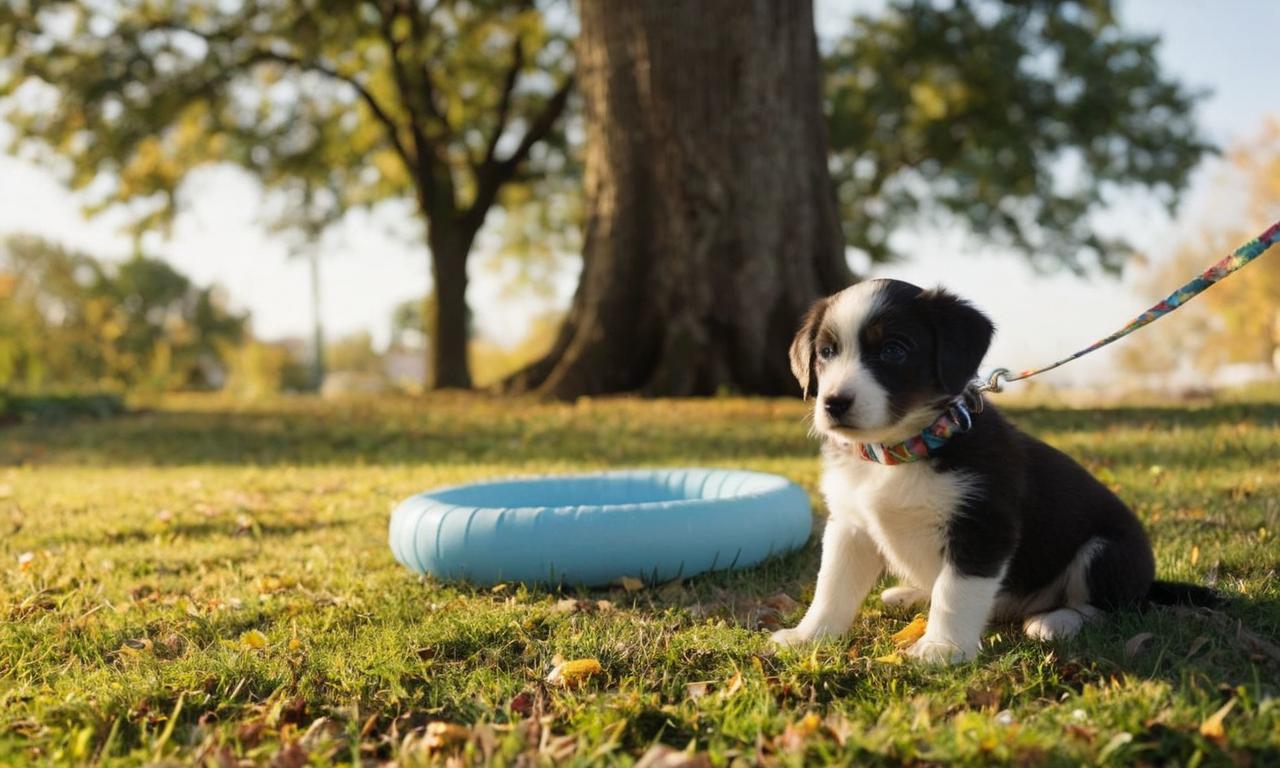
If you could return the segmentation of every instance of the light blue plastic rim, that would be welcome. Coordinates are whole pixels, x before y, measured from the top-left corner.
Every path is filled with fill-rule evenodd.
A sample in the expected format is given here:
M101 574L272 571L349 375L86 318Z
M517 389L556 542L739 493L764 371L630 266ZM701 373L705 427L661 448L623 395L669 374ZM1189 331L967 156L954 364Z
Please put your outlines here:
M802 546L811 534L812 514L807 492L781 476L751 471L689 468L683 469L633 470L493 481L438 489L407 498L391 513L388 542L397 561L412 570L446 580L461 580L485 587L504 582L596 586L613 583L625 575L655 583L717 570L749 567Z

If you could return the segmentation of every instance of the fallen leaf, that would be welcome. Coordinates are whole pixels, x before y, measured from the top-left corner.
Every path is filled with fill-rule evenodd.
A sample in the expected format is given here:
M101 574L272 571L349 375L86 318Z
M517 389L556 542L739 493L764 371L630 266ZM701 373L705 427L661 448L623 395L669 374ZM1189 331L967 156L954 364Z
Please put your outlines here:
M736 672L729 680L721 692L721 696L725 698L731 697L739 691L743 686L742 675L738 672Z
M1153 633L1148 632L1144 632L1133 636L1125 643L1124 650L1126 658L1132 659L1141 653L1145 644L1154 637Z
M1205 645L1211 640L1208 636L1200 635L1193 640L1190 646L1185 658L1189 659L1193 656Z
M762 600L763 604L774 609L780 613L785 614L789 613L797 609L800 603L782 591Z
M240 644L243 648L253 650L262 650L268 647L269 642L265 634L258 630L249 630L241 635L240 640Z
M428 750L439 751L465 741L470 737L470 730L463 726L442 721L435 721L427 724L423 743Z
M598 660L591 658L560 662L554 667L546 678L546 683L565 686L571 686L582 682L592 676L602 672L602 668Z
M1218 741L1225 739L1224 718L1235 706L1237 699L1233 698L1203 721L1199 727L1199 733L1204 737Z
M648 749L636 764L636 768L709 768L712 764L708 756L703 753L693 753L676 750L663 744L656 744Z
M925 635L927 627L927 620L923 615L918 615L904 628L891 637L892 642L899 648L909 647Z
M904 663L902 658L897 652L875 658L874 661L885 664L896 665L900 665Z
M269 764L272 768L302 768L308 764L308 753L302 746L295 742L291 742L280 748L272 758Z
M535 701L534 696L528 692L521 692L512 698L509 709L524 718L532 717Z
M637 578L627 576L623 576L617 580L617 584L623 588L627 592L635 592L643 590L645 586L644 582Z
M1190 563L1193 567L1198 563L1200 552L1198 545L1193 545L1190 554Z
M788 724L778 740L779 746L786 750L797 750L802 749L806 741L819 731L822 722L817 714L810 712L794 724Z
M19 555L18 562L20 570L25 571L30 570L34 562L35 554L29 551Z
M692 700L696 700L706 695L710 689L710 681L698 681L685 684L686 692L688 698Z

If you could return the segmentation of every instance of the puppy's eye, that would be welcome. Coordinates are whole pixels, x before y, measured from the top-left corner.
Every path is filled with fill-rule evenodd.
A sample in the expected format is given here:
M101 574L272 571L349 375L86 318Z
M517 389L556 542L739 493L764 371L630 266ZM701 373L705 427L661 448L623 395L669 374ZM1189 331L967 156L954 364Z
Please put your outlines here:
M837 348L831 344L827 344L820 347L818 351L819 357L825 360L829 360L835 356L837 352Z
M902 343L895 341L889 341L882 346L880 353L880 359L885 362L894 363L901 363L905 361L908 355L908 350Z

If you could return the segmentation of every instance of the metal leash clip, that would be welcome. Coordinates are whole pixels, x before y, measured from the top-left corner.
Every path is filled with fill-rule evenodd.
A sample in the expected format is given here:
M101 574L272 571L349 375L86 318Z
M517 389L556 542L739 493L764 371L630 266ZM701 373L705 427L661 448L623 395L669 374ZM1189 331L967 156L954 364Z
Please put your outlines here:
M988 377L985 382L981 382L977 386L978 393L987 392L999 393L1003 391L1003 385L1001 378L1010 381L1012 380L1012 372L1006 368L996 368Z

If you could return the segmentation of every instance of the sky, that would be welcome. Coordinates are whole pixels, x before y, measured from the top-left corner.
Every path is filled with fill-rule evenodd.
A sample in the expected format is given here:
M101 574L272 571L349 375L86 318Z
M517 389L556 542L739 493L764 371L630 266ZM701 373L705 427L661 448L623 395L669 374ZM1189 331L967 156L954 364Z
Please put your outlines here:
M900 233L901 243L915 255L907 262L876 267L873 276L894 277L927 286L943 285L974 301L996 321L999 331L985 366L1021 369L1055 360L1118 328L1167 292L1143 286L1130 269L1122 279L1035 274L1018 256L991 249L957 229ZM163 257L200 284L222 284L236 308L250 310L255 331L261 338L307 337L312 319L306 265L280 237L267 232L262 219L263 197L255 182L235 169L212 168L193 175L182 190L183 208L169 237L151 236L144 243L148 253ZM1223 147L1254 134L1267 115L1280 115L1280 94L1274 82L1275 56L1257 30L1280 29L1280 3L1269 0L1121 0L1119 10L1125 28L1161 35L1159 57L1166 69L1189 86L1211 92L1197 113L1211 141ZM322 261L322 319L331 338L367 329L379 345L388 340L392 306L424 295L430 286L428 254L416 239L420 230L409 207L391 204L372 214L354 213L319 245ZM51 170L0 154L0 236L20 232L36 234L108 259L123 259L133 251L131 240L120 232L122 218L109 214L86 220L76 197L65 189ZM1101 216L1107 226L1122 229L1155 262L1176 243L1185 218L1214 204L1221 161L1209 160L1198 169L1176 219L1145 194L1132 194ZM548 309L543 300L505 297L502 282L476 260L468 298L480 332L500 342L517 342L530 315ZM853 12L878 9L884 0L816 0L819 40L830 41L841 33ZM1117 356L1109 349L1049 374L1045 381L1064 385L1098 383L1111 377ZM552 303L568 304L573 282L567 277ZM492 238L479 244L480 252L493 247ZM1205 254L1206 266L1222 254ZM1176 314L1161 322L1178 323ZM0 143L7 137L0 122Z

